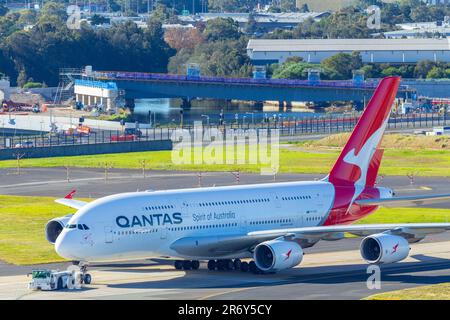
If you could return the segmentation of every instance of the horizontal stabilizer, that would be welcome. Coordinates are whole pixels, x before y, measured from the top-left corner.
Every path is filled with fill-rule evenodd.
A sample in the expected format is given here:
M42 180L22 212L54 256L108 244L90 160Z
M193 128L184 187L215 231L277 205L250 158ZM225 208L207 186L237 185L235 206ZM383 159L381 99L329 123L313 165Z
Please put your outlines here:
M443 194L441 195L430 195L414 196L410 196L390 198L366 199L356 200L355 203L359 205L366 206L373 206L396 207L401 207L416 206L428 204L432 204L442 202L450 201L450 194Z

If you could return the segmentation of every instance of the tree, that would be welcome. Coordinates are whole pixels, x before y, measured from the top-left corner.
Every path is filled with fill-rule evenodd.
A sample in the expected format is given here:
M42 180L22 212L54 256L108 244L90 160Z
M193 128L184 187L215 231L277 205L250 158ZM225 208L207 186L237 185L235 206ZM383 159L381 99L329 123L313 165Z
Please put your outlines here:
M240 36L239 27L237 22L230 18L218 18L207 21L206 27L203 33L204 37L209 41L225 40L230 39L238 39Z
M431 69L427 74L426 78L429 79L435 79L446 78L447 76L446 70L438 67L436 66L435 66L431 68Z
M322 66L331 70L335 70L339 79L348 79L352 78L352 74L353 70L357 70L362 67L362 63L360 55L357 51L351 54L339 53L328 58L323 60L321 64Z
M8 9L7 7L2 4L0 4L0 16L3 16L7 14L9 10Z
M94 14L91 18L91 20L90 21L92 25L99 25L106 24L110 23L110 19L107 18L99 15L98 14Z
M253 14L249 14L249 17L247 22L245 26L245 33L250 35L256 33L258 30L258 28L256 20Z
M297 11L296 2L296 0L281 0L280 3L280 8L282 12L293 12Z
M303 4L299 10L299 12L304 13L310 12L308 5L306 3L304 4Z
M199 30L195 28L186 29L184 28L167 28L164 34L164 39L170 46L178 51L184 48L186 49L193 50L196 46L200 44L204 41L203 36Z
M419 61L416 66L414 72L415 77L418 78L426 78L431 69L436 66L435 62L434 62L430 60L422 60L424 61Z
M211 11L218 12L250 12L254 9L258 2L258 0L208 0L208 7Z
M205 42L195 47L194 52L184 49L180 50L175 56L170 59L169 68L169 72L184 73L187 63L199 63L202 75L220 76L247 77L251 75L252 69L251 63L245 49L247 41L244 37L238 40L225 40L210 42Z

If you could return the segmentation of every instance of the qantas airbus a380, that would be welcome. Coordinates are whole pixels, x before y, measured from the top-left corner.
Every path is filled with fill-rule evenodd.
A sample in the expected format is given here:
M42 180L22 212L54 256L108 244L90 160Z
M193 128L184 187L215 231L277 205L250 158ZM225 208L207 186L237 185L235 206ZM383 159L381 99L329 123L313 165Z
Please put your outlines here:
M239 269L243 271L272 272L294 267L302 261L304 248L310 247L321 240L329 241L342 239L345 232L363 237L360 247L361 257L369 263L391 263L406 259L410 250L410 244L422 240L426 235L450 230L450 223L378 224L351 224L375 211L380 206L405 206L450 200L450 194L400 197L393 197L393 191L387 188L374 186L383 151L379 147L400 82L400 77L389 77L382 80L328 176L320 181L279 183L126 193L109 196L87 203L72 199L72 193L56 202L78 209L75 214L51 220L46 226L46 238L52 243L60 256L78 262L84 267L91 262L99 262L161 257L175 258L175 268L180 269L199 269L199 260L208 260L208 269ZM251 263L240 261L244 258L252 258Z

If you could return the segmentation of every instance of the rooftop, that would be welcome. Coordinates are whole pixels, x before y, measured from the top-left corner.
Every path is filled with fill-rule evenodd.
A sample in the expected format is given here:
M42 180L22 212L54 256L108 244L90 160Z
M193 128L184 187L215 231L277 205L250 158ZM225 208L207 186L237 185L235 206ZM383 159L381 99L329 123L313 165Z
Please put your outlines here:
M258 23L299 23L304 21L309 18L318 19L330 14L327 12L309 12L305 13L294 12L290 13L256 13L252 15ZM185 23L192 23L198 21L207 21L212 19L221 18L231 18L236 21L240 23L245 23L248 21L250 14L248 13L202 13L202 14L183 16L182 15L178 16L179 20Z
M303 51L369 51L408 51L410 50L419 51L450 50L450 39L290 39L286 40L256 39L252 39L248 41L247 50L256 51Z

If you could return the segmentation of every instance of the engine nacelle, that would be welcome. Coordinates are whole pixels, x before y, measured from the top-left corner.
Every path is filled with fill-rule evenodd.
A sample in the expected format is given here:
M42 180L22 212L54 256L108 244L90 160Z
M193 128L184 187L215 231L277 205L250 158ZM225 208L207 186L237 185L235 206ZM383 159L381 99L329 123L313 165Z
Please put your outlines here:
M47 223L45 227L45 233L47 241L53 244L55 243L57 238L70 219L73 215L74 214L70 214L63 217L54 218Z
M410 247L408 242L404 237L382 233L380 234L374 234L363 239L360 246L360 251L363 259L370 263L374 264L391 263L400 261L404 259L409 255Z
M297 265L302 261L303 255L302 247L296 242L292 241L278 240L273 240L269 241L263 242L256 246L254 253L254 259L258 268L265 272L276 271L291 268Z

